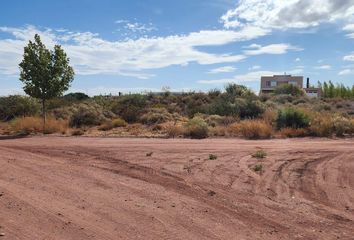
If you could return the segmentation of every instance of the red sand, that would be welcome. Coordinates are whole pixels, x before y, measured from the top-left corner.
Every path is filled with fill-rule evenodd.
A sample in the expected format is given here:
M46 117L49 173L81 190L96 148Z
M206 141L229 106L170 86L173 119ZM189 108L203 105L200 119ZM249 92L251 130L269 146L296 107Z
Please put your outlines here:
M20 139L0 140L0 236L0 240L39 240L134 239L305 239L354 239L354 140L332 140L310 139L254 141L231 139L186 140L89 138L33 137ZM268 154L266 159L260 161L250 156L259 148L263 148ZM252 168L257 164L263 164L263 174L258 174ZM216 160L209 160L209 153L219 156ZM152 157L145 156L152 151Z

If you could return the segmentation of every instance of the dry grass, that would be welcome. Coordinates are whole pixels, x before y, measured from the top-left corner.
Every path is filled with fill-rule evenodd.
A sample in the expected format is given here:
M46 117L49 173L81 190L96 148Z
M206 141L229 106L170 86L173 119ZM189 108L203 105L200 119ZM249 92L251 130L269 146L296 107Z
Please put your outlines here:
M183 136L184 132L184 128L182 124L173 122L169 122L163 125L163 130L166 132L167 136L167 137L172 138Z
M272 125L262 120L245 120L238 123L233 124L229 126L229 130L232 135L237 136L241 136L247 139L267 139L272 137L273 131Z
M36 117L25 117L21 118L18 118L14 120L11 124L11 130L16 133L19 134L26 134L43 133L43 122L42 118ZM48 118L45 125L44 134L60 133L64 134L67 132L68 128L68 121L64 120L58 120L50 118Z
M308 130L301 128L296 129L294 128L284 128L279 131L279 132L282 137L292 138L303 137L308 136L309 135Z

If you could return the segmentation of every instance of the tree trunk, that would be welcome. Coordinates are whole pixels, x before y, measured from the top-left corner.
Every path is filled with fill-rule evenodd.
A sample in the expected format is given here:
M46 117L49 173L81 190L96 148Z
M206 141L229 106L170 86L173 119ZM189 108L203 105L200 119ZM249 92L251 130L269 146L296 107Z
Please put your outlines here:
M45 99L42 99L42 109L43 125L43 134L45 134L46 122L46 108Z

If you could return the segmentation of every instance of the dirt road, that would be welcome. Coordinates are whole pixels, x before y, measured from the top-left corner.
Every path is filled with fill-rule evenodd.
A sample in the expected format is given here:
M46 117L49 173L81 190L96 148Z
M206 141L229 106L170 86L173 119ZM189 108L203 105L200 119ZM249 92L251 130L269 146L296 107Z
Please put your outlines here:
M270 239L354 239L354 140L328 140L314 139L249 141L233 139L184 140L142 139L34 137L30 138L0 140L0 240L76 240L97 239L101 240L132 239ZM266 159L258 160L250 156L261 147L267 154ZM255 165L262 165L262 171L254 171ZM217 160L209 160L209 154L217 155Z

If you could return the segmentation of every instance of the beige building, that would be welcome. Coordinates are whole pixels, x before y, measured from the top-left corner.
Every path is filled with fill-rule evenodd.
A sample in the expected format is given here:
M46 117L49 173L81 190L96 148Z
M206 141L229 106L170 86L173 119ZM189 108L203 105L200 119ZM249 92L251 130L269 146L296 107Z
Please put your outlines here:
M261 85L260 92L261 94L273 92L276 87L286 84L297 86L302 89L304 90L305 94L309 97L320 97L321 95L321 89L313 87L310 87L310 81L308 77L307 80L306 88L303 87L303 81L304 77L303 76L281 75L275 75L273 76L262 76L261 79Z
M280 75L275 75L273 76L262 76L261 79L261 93L268 93L273 92L275 88L281 85L288 84L294 85L300 87L298 88L303 88L303 76Z

